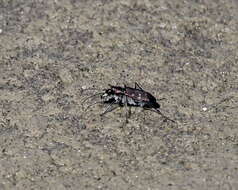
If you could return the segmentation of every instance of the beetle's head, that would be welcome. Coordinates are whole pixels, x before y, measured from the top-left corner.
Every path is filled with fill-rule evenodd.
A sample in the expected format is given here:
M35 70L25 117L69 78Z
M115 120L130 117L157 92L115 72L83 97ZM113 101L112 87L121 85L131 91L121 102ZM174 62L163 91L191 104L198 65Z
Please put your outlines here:
M101 94L101 98L104 102L109 103L113 101L114 99L114 95L113 90L110 89L106 89L102 95Z

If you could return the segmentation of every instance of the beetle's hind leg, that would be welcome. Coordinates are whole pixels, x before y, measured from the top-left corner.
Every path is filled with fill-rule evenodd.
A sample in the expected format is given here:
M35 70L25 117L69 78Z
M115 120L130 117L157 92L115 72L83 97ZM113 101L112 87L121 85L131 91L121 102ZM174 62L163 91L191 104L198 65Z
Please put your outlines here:
M160 113L162 112L158 109L153 110L165 118L165 120L171 121L171 122L175 123L175 121L166 116L162 113Z
M161 115L165 120L172 121L170 122L177 123L175 121L166 116L158 109L154 109L144 108L146 110L152 111L157 113Z

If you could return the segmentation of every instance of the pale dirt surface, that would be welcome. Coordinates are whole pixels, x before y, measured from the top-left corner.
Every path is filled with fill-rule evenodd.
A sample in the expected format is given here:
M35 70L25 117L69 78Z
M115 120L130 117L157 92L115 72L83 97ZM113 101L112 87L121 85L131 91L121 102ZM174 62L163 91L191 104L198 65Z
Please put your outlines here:
M238 1L233 0L196 0L175 1L157 0L132 1L126 0L88 0L76 1L58 0L52 1L34 0L0 0L0 189L44 189L82 189L89 190L93 189L168 190L233 190L238 189L238 20ZM104 117L99 116L105 109L106 105L96 105L84 112L81 101L88 96L108 87L107 84L121 85L125 84L133 86L135 81L139 82L143 88L159 98L167 98L161 102L161 112L175 120L175 124L164 120L159 114L132 108L132 115L129 119L129 123L125 124L126 109L122 108L108 114ZM85 107L94 102L90 100L85 103Z

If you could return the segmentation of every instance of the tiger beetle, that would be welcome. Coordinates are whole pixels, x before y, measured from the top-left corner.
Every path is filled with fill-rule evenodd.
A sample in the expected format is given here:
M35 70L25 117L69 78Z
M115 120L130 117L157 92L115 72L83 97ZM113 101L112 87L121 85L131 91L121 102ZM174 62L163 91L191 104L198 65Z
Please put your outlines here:
M153 111L159 114L165 118L165 119L170 121L175 122L175 121L169 118L160 112L159 107L160 109L160 104L158 104L156 98L150 93L144 90L143 89L138 83L135 83L135 87L134 88L124 85L124 87L109 85L110 88L106 89L102 92L89 97L82 102L84 102L90 98L100 95L101 95L101 101L95 103L88 106L89 107L98 103L109 104L105 111L101 114L100 115L102 116L118 108L119 107L142 107L143 109ZM161 100L163 99L158 99Z

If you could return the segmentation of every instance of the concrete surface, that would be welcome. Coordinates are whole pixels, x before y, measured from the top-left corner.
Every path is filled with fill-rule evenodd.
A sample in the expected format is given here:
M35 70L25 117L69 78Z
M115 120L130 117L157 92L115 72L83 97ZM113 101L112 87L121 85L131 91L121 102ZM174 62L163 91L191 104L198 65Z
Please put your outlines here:
M44 1L40 0L0 0L0 7L0 189L54 189L58 190L71 189L85 189L176 190L233 190L238 189L238 12L238 0L213 0L209 1L197 0L172 1L160 0L89 0L85 1L67 0ZM177 123L167 122L158 114L133 108L129 123L125 123L126 108L121 108L102 117L98 115L105 110L106 105L94 105L85 111L82 106L82 101L87 97L108 87L107 84L133 86L136 81L145 89L158 98L167 98L160 102L162 112ZM85 102L85 106L92 104L98 98Z

